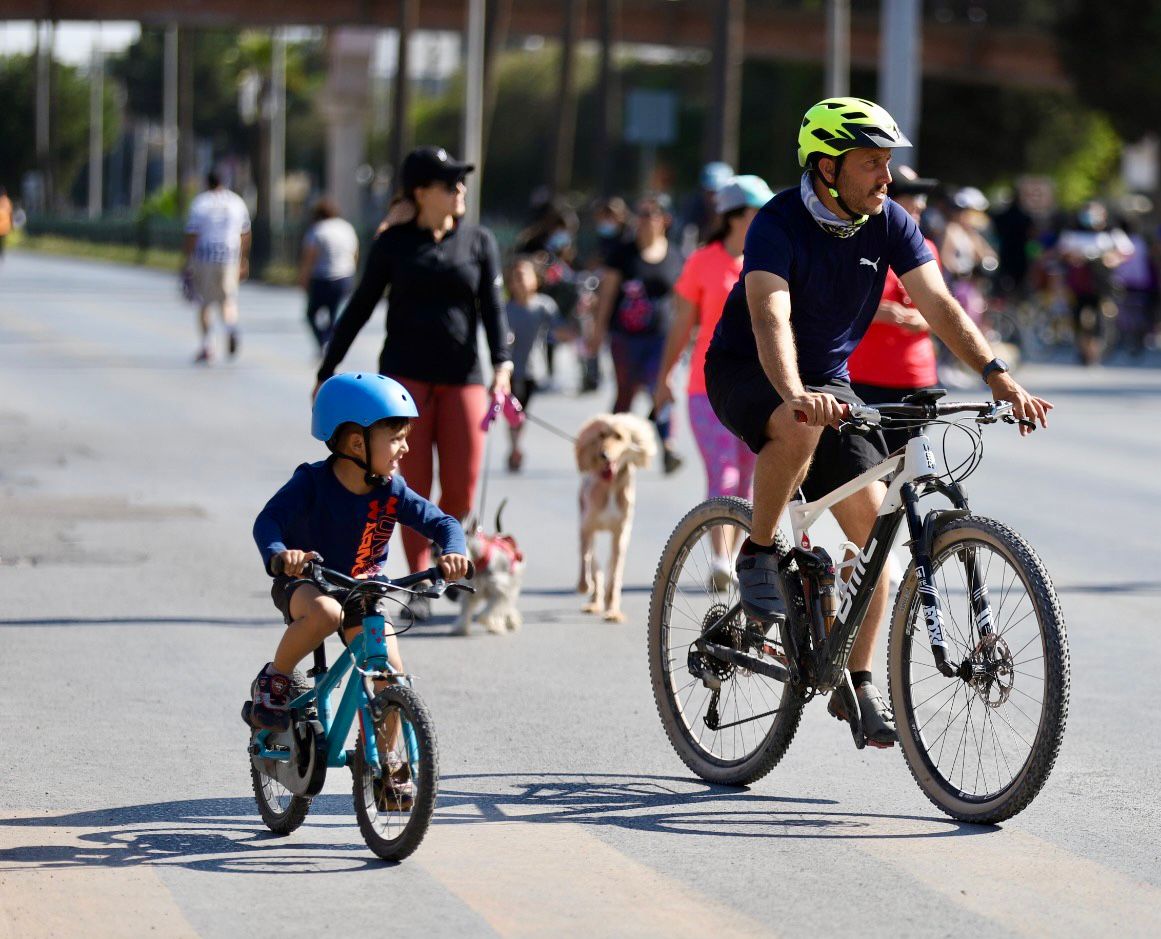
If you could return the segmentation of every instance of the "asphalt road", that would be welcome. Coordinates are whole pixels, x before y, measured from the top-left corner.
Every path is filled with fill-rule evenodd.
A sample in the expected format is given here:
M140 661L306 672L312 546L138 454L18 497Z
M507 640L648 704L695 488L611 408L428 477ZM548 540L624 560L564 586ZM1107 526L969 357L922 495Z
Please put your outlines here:
M173 278L158 273L13 253L0 269L0 740L7 758L0 776L0 936L313 935L327 929L402 929L426 935L582 936L788 935L1158 935L1161 929L1160 747L1151 716L1161 644L1157 623L1161 369L1028 366L1020 377L1057 404L1049 430L1022 441L1008 428L989 429L984 466L968 483L975 509L1019 529L1043 556L1062 597L1072 651L1072 702L1064 748L1046 788L1027 810L999 828L966 827L940 815L916 787L898 751L857 751L821 703L811 704L785 761L748 791L711 788L690 775L669 747L654 708L647 674L644 622L653 570L669 529L703 494L703 478L683 421L686 467L673 477L644 472L626 582L626 624L607 624L581 614L576 585L576 477L569 444L532 426L525 472L491 474L489 512L506 497L505 521L529 559L519 635L451 638L452 606L437 604L435 622L404 637L404 652L434 715L441 744L442 784L435 822L419 852L400 866L381 865L361 843L351 810L349 774L335 770L303 828L289 838L270 837L254 812L239 707L255 669L270 657L281 627L249 531L255 513L298 463L321 456L308 432L313 356L296 292L253 285L243 289L244 347L237 363L195 369L193 314L181 304ZM545 395L533 404L538 415L569 432L609 401L600 396ZM349 368L374 366L381 313L351 352Z

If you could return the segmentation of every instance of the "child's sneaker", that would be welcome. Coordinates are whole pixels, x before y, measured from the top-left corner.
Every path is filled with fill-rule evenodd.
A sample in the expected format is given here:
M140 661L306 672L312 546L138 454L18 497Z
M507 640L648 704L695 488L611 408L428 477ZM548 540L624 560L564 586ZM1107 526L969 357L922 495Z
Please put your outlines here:
M291 695L291 677L278 672L274 673L272 663L262 668L252 684L252 699L249 714L249 724L258 729L282 732L288 729L290 724L289 702Z

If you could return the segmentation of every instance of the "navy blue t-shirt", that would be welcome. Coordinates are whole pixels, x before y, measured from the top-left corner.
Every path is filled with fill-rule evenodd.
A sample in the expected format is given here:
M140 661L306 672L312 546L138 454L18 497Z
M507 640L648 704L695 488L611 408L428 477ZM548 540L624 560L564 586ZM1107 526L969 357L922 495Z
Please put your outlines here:
M710 354L722 353L756 359L758 354L745 289L745 276L752 271L766 271L784 278L790 286L791 322L796 344L799 374L805 385L818 385L834 379L848 379L847 359L867 329L881 300L888 266L900 276L933 259L914 220L896 203L888 198L881 213L870 217L857 233L843 240L823 230L809 214L797 187L780 192L761 209L751 223L746 236L742 276L729 295L710 346Z
M272 557L287 548L321 553L327 566L353 577L363 578L384 574L390 538L397 522L414 529L437 544L443 553L467 554L464 534L459 522L408 488L401 475L393 475L386 484L362 495L351 492L337 478L329 460L299 466L289 481L271 498L255 521L253 533L268 574Z

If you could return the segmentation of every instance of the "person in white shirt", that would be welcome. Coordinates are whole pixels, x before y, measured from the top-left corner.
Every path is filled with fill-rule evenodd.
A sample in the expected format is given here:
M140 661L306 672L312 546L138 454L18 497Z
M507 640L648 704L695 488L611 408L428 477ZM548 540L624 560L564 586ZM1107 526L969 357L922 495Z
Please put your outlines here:
M247 277L251 239L250 213L241 197L223 186L219 176L212 170L207 176L207 190L192 199L183 244L184 259L183 286L198 306L201 344L194 362L208 365L214 357L210 339L211 323L210 306L218 305L227 336L227 353L232 358L237 355L239 344L237 299L239 283Z
M352 225L340 217L338 208L329 199L320 199L313 209L314 222L304 237L299 274L299 284L307 293L306 318L321 352L328 341L342 304L351 291L358 261L359 249L358 235Z

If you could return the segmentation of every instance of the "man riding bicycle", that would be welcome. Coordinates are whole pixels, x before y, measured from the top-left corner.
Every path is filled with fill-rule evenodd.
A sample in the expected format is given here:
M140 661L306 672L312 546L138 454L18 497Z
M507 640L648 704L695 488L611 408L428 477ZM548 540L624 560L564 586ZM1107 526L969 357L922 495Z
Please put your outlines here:
M903 209L887 197L892 149L912 146L885 109L868 100L848 97L823 100L807 110L798 134L798 157L805 170L798 188L781 191L755 216L746 238L742 276L728 298L707 355L705 371L709 399L719 419L757 454L751 536L741 546L736 566L743 608L749 617L768 623L787 612L780 591L774 537L778 520L795 490L801 487L807 499L817 499L881 462L887 455L882 436L840 435L834 427L844 403L860 403L850 387L846 360L874 317L890 266L931 328L959 359L982 375L995 399L1012 402L1014 416L1043 424L1052 405L1022 389L951 294L916 224ZM897 740L893 715L872 681L872 655L888 602L887 573L882 574L848 662L869 744L888 748ZM833 512L846 537L865 545L887 489L877 481L834 506ZM838 695L830 703L831 714L846 720Z

